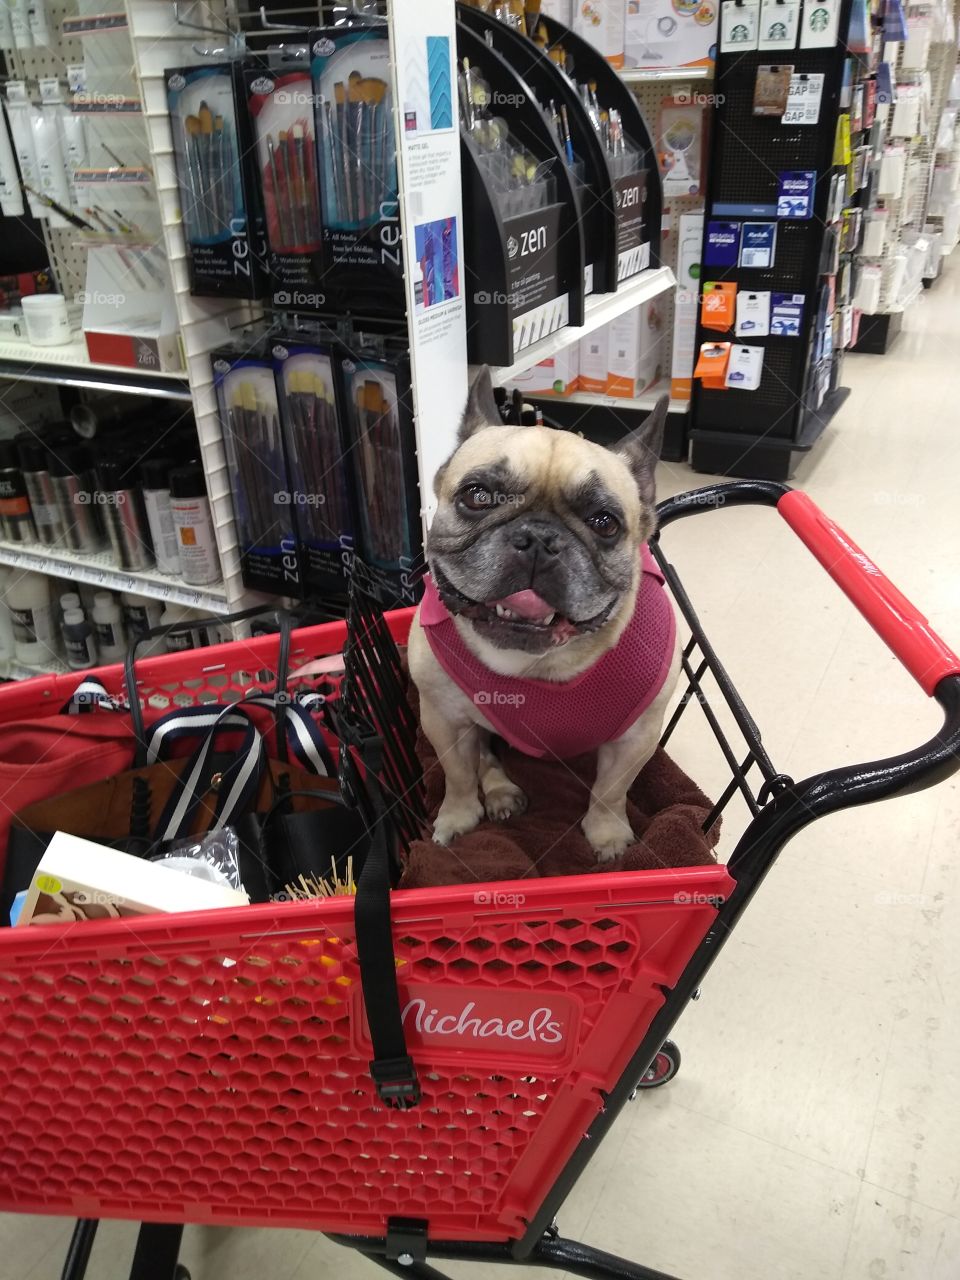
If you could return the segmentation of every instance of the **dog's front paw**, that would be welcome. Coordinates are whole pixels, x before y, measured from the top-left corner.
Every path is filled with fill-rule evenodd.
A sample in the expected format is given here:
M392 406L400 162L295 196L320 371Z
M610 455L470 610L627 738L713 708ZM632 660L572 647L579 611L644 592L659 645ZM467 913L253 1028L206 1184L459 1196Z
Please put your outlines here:
M527 797L521 788L506 780L484 792L485 809L486 816L493 821L505 821L513 816L523 814L527 808Z
M598 857L598 861L602 864L619 856L636 839L628 820L604 809L599 811L589 810L582 823L582 830Z
M438 844L447 845L456 837L474 829L483 816L483 807L477 797L472 801L449 803L445 800L441 806L434 824L433 839Z

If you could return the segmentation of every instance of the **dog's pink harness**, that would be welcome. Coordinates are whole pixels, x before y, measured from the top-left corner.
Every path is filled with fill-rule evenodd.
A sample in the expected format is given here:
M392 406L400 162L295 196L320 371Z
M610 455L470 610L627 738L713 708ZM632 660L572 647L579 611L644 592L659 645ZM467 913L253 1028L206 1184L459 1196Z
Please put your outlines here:
M651 704L663 686L672 662L676 635L675 615L663 585L664 579L645 543L641 551L641 579L634 613L616 645L587 670L567 682L503 676L488 669L465 645L430 576L426 577L419 618L433 653L444 670L475 704L494 730L514 747L533 757L569 758L593 750L625 733Z

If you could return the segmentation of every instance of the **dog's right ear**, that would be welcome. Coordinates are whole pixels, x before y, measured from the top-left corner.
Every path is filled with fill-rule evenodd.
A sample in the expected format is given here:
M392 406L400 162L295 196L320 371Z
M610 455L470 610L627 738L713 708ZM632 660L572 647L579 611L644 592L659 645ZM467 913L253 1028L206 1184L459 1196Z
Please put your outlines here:
M458 434L458 446L478 430L491 426L504 425L495 400L489 367L483 364L478 371L469 389L468 396Z
M459 427L455 450L477 431L490 426L504 425L494 396L491 376L488 365L484 365L479 368L469 388L467 401ZM449 458L436 472L433 482L434 493L439 497L444 475L449 464Z

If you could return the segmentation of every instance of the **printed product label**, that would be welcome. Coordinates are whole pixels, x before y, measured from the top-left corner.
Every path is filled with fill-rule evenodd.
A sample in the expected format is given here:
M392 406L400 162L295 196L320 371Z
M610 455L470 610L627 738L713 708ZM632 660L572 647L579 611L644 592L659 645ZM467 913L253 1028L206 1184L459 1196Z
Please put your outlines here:
M646 267L649 261L649 247L645 261L642 253L643 239L643 210L646 175L643 171L619 178L615 184L615 200L617 223L618 281Z
M15 642L24 643L34 643L37 639L36 621L32 610L11 609L10 614Z
M504 225L507 246L509 303L514 314L527 311L544 302L556 297L558 292L557 269L557 246L561 206L556 205L505 220Z

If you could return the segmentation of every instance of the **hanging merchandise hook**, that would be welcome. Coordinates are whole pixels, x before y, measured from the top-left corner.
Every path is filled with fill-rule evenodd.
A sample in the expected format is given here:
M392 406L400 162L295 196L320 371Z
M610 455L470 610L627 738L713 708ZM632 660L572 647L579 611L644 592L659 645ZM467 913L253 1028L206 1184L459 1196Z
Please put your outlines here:
M259 9L259 17L261 25L265 30L269 30L296 33L305 33L310 31L314 28L309 25L299 25L284 23L273 23L267 16L265 5L261 5ZM283 10L292 14L312 14L316 17L316 8L304 8Z
M211 18L211 22L199 23L188 19L183 16L183 9L187 7L193 8L201 0L173 0L174 15L176 24L186 29L221 35L226 34L233 41L237 34L227 23L220 19Z

